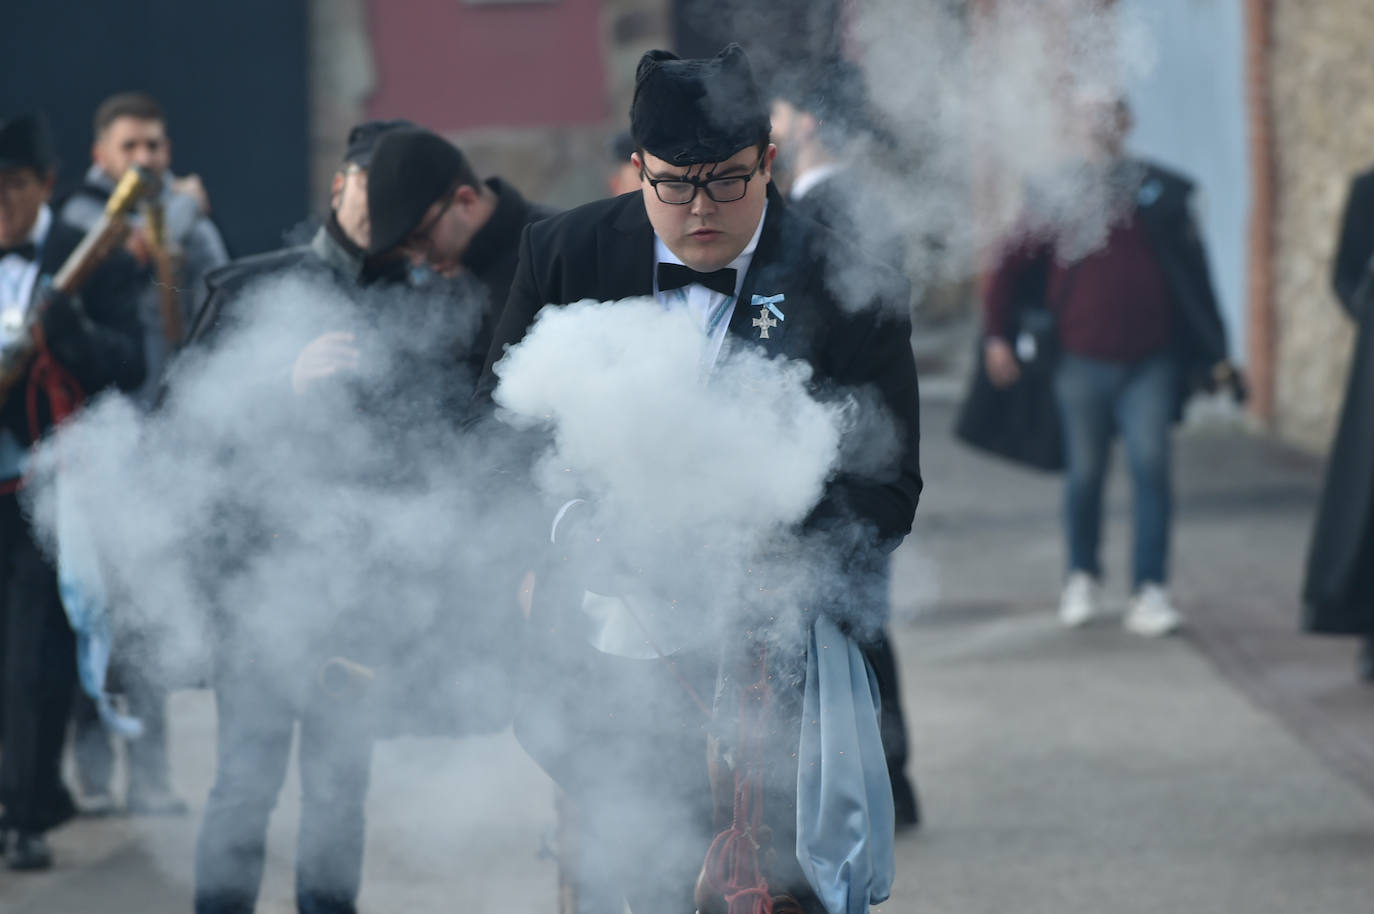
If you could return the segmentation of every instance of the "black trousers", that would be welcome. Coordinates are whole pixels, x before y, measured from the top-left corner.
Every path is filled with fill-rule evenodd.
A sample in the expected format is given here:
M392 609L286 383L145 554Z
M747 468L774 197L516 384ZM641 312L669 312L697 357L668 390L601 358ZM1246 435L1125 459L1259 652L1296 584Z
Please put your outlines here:
M76 681L75 638L59 598L55 570L36 545L14 495L0 496L0 633L0 680L3 684L3 725L0 729L0 802L4 807L4 827L22 832L42 833L67 821L76 811L60 775L60 759Z
M877 683L880 703L880 734L892 789L898 822L909 821L920 816L915 789L905 771L909 757L909 738L900 699L900 683L896 657L889 638L888 632L884 629L874 641L862 645L862 651L873 669Z
M365 836L365 802L369 784L373 737L373 720L350 702L340 701L315 689L302 701L293 701L269 678L241 669L217 676L215 691L218 714L217 771L200 829L195 860L195 914L252 914L259 891L265 857L267 825L286 773L295 723L300 720L299 767L302 795L296 862L297 907L300 914L354 914L360 882Z

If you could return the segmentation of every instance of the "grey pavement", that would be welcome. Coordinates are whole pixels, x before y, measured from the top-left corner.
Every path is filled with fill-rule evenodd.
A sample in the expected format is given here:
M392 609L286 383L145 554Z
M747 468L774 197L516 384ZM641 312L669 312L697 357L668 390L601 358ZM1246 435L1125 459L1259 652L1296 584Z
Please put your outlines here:
M923 462L928 483L915 534L898 554L893 625L927 826L898 840L898 885L881 912L1064 914L1293 914L1369 914L1374 904L1374 692L1353 683L1353 643L1298 635L1296 593L1318 475L1318 465L1224 422L1205 423L1179 437L1175 595L1193 623L1185 636L1153 642L1129 636L1112 620L1071 632L1053 620L1063 554L1057 525L1058 481L975 455L950 440L955 382L927 384ZM552 819L552 786L507 735L462 741L395 741L378 745L374 774L362 912L555 912L556 866L539 852ZM0 871L0 910L12 914L153 914L189 911L189 876L196 818L83 820L54 834L57 870L25 877ZM172 702L175 780L180 793L201 807L213 773L213 704L205 692L184 692ZM298 792L292 777L273 822L262 912L286 914L291 908L291 849ZM1123 599L1129 497L1117 478L1110 505L1108 589Z

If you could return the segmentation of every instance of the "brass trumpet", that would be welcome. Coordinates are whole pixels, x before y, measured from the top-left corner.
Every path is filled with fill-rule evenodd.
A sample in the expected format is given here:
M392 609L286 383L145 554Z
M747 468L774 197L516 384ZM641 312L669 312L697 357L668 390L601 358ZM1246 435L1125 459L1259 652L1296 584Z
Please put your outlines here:
M51 282L51 289L71 296L78 292L95 268L119 246L127 232L127 215L141 201L156 193L159 187L158 178L144 169L134 166L127 171L111 196L100 218L66 260ZM40 307L31 307L18 337L14 342L0 351L0 402L24 378L37 351L37 343L34 329L41 311Z

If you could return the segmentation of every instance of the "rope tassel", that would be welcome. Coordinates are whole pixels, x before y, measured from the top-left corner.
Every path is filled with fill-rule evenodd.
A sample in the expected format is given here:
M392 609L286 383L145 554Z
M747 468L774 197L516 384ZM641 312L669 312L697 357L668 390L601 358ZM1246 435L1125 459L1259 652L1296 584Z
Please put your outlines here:
M773 897L762 864L773 851L771 831L763 823L764 738L771 694L768 684L766 653L761 647L758 658L758 680L740 697L738 750L733 772L734 783L731 826L716 836L708 851L694 893L699 914L803 914L801 907L789 894Z

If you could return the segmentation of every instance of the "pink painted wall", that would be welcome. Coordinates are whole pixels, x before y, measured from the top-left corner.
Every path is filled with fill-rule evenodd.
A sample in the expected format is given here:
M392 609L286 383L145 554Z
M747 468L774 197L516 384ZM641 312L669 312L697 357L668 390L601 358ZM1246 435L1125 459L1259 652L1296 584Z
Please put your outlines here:
M406 117L443 132L490 126L528 126L600 124L608 117L600 23L600 0L537 0L533 2L474 2L470 0L369 0L370 28L377 74L376 92L367 104L370 117Z

